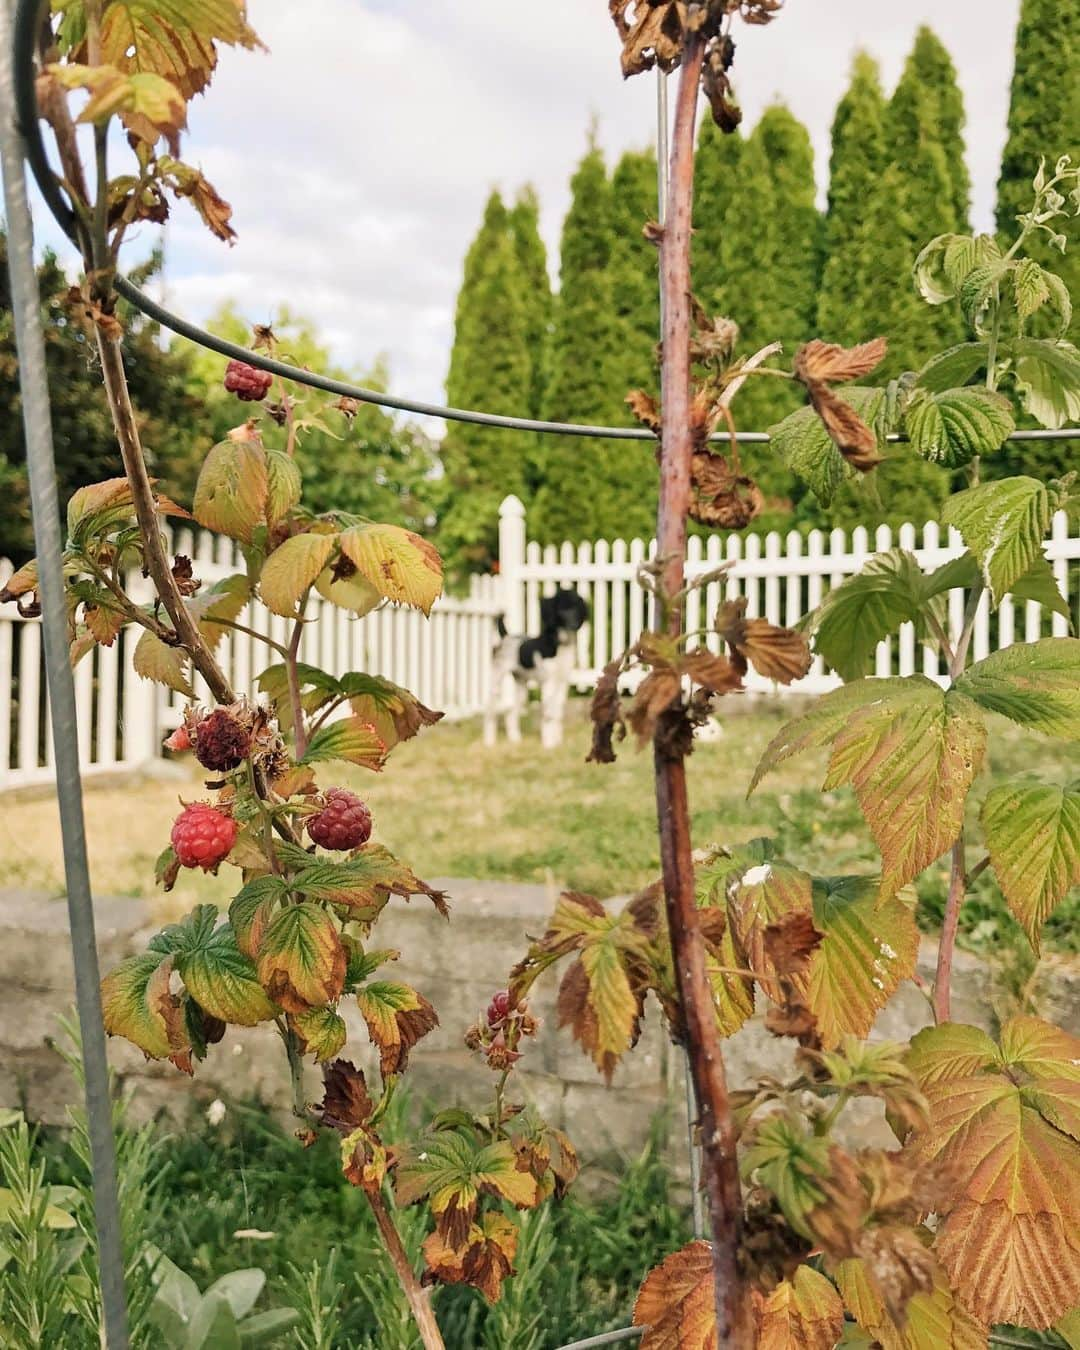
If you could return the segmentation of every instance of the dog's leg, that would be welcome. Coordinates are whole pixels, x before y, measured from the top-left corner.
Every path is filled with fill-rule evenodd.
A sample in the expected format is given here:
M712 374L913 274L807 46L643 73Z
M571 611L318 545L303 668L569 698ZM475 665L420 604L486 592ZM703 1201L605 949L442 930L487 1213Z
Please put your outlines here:
M569 675L571 651L567 648L560 650L554 658L544 662L541 678L541 744L544 749L553 749L562 745L564 717L569 685Z
M506 715L506 732L508 742L516 744L521 742L521 716L527 700L527 686L525 682L511 675L510 682L510 701Z

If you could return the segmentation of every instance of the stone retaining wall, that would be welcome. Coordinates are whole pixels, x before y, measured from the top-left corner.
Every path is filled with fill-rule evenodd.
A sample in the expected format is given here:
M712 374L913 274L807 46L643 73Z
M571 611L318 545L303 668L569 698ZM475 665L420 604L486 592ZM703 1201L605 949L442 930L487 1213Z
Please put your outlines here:
M395 973L425 994L438 1009L442 1024L415 1049L408 1078L417 1097L480 1108L489 1101L494 1077L463 1045L462 1036L525 950L528 935L542 932L556 898L541 886L442 880L454 903L449 926L426 901L393 901L378 925L378 944L403 952ZM78 1093L65 1066L46 1042L57 1033L57 1017L72 1008L74 992L65 903L34 893L0 890L0 1107L22 1106L32 1119L59 1124ZM586 1158L639 1149L656 1112L671 1100L683 1110L684 1074L681 1058L668 1043L653 1006L639 1045L620 1067L609 1090L566 1032L557 1032L554 1009L555 977L542 977L532 1005L544 1024L522 1063L518 1087L533 1098L550 1122L566 1129ZM167 1065L150 1062L119 1039L110 1043L110 1059L139 1119L165 1113L175 1120L215 1098L259 1098L284 1113L288 1100L287 1072L276 1032L266 1027L233 1028L197 1069L194 1082ZM959 953L954 972L954 1017L989 1028L1011 1009L990 965ZM151 931L144 901L102 898L96 905L101 966L106 971L124 956L143 949ZM726 1058L734 1087L762 1073L783 1073L790 1058L789 1043L773 1039L755 1020L726 1043ZM1042 969L1035 1000L1048 1017L1080 1034L1080 967L1048 961ZM906 984L878 1020L875 1035L904 1040L929 1021L929 1005L913 984ZM368 1071L376 1066L359 1013L353 1008L344 1012L350 1028L348 1055ZM891 1141L874 1103L869 1103L858 1133L865 1143ZM924 976L932 973L933 947L925 944L920 963ZM312 1070L311 1097L318 1096L318 1077Z

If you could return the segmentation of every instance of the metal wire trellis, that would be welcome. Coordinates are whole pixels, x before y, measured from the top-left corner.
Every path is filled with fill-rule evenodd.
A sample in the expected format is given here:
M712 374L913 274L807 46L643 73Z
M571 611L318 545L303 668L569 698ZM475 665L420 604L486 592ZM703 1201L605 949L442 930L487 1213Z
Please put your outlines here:
M72 675L69 664L61 557L62 543L39 301L33 255L33 233L24 166L28 165L47 208L69 239L80 245L80 224L50 164L40 125L34 81L35 45L49 9L47 0L9 0L0 0L0 133L12 291L36 548L40 572L46 671L51 711L77 1001L85 1065L87 1111L92 1148L95 1218L98 1237L105 1339L108 1350L127 1350L128 1339L111 1105L101 1006L92 899L86 855ZM527 432L620 440L655 440L648 429L548 421L453 407L392 395L291 365L223 339L171 312L120 275L115 289L133 307L176 334L218 354L321 391L420 416ZM667 144L666 76L658 76L657 125L658 192L661 216L666 202ZM569 1343L560 1350L590 1350L639 1338L646 1329L630 1327ZM704 1229L693 1128L693 1090L687 1078L695 1236ZM1078 439L1077 429L1015 431L1010 441ZM768 444L768 433L739 431L740 442ZM990 1343L1009 1347L1021 1342L991 1334Z

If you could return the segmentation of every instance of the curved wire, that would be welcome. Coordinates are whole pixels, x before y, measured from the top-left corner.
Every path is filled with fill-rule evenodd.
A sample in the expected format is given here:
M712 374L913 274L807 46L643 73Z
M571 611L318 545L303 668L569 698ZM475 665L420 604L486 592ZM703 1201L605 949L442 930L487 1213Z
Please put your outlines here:
M240 360L265 372L329 393L419 416L518 431L581 437L655 442L656 438L647 428L606 426L532 419L447 406L393 395L296 367L217 336L167 309L119 274L114 283L116 291L137 310L178 335L230 359ZM66 236L77 244L77 220L50 165L42 134L33 79L34 50L38 26L48 7L48 0L18 0L15 25L15 99L18 124L26 145L28 164L47 207ZM1015 431L1008 441L1075 439L1080 433L1076 429ZM771 438L766 432L736 432L741 443L769 444ZM729 439L727 432L717 432L711 439L722 441ZM891 434L886 441L899 443L907 438Z

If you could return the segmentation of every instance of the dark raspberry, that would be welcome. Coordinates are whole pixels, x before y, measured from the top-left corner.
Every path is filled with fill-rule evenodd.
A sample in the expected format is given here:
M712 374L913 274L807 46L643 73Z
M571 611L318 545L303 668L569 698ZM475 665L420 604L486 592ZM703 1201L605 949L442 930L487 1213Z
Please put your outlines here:
M332 850L349 850L359 847L370 838L372 827L372 818L367 806L354 794L345 789L335 788L325 792L326 806L308 819L307 828L310 838L321 847Z
M251 745L250 730L225 709L216 709L198 722L194 731L194 750L196 758L206 768L214 772L225 772L236 768L249 753Z
M205 803L194 803L185 807L174 823L171 833L171 841L178 861L182 866L190 868L200 867L205 871L215 871L234 846L238 831L237 823L232 817Z
M512 1006L509 991L503 989L494 995L487 1010L487 1018L489 1025L493 1027L504 1021L510 1013Z
M227 366L224 379L224 386L227 391L233 393L242 401L262 401L266 396L272 383L272 376L268 373L239 360L231 360Z

